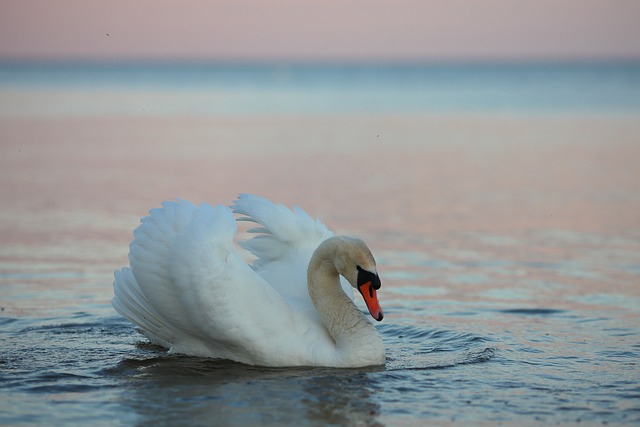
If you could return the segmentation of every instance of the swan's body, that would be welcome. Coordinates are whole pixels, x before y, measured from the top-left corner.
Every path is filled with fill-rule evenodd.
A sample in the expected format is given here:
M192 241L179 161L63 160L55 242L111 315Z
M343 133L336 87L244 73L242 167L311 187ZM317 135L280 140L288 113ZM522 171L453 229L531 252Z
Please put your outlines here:
M226 359L249 364L268 366L320 366L353 367L385 364L384 346L375 328L353 302L352 286L361 292L373 317L381 321L382 315L375 292L380 286L373 257L362 240L346 237L336 237L320 222L311 218L300 208L288 209L257 196L241 195L232 208L246 220L258 223L262 227L248 231L260 235L239 244L258 258L250 267L233 246L237 223L229 207L204 204L197 207L186 201L164 203L162 208L152 210L135 231L129 254L130 266L115 272L113 307L121 314L139 326L145 337L175 353ZM341 284L340 274L348 281Z

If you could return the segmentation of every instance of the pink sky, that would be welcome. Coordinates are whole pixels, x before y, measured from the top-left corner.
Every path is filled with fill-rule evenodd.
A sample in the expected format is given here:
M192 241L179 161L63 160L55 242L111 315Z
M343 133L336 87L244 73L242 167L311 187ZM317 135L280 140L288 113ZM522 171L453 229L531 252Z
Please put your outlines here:
M0 59L25 58L117 59L274 60L463 60L502 59L511 60L534 59L640 59L640 1L634 0L259 0L193 0L183 1L149 0L1 0L0 5Z

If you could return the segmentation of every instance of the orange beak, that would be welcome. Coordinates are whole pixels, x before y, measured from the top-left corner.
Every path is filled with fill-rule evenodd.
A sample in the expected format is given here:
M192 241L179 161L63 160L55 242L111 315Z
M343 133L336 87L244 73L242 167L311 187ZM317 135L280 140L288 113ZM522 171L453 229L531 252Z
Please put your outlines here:
M368 281L358 286L359 291L363 297L364 300L371 315L375 320L380 321L383 319L383 312L379 304L377 297L376 289L372 286L372 282Z

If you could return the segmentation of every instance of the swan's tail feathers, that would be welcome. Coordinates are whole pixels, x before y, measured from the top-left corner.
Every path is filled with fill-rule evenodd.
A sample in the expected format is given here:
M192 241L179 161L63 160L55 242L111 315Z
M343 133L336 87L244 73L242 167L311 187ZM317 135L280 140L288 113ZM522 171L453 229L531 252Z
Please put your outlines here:
M112 300L112 305L116 311L126 318L140 327L142 333L154 343L167 348L171 347L170 342L174 333L171 328L153 308L141 290L130 268L126 267L121 270L114 272L114 297Z
M304 210L297 206L290 209L283 205L277 205L266 199L255 195L241 194L232 206L233 211L242 216L237 219L256 223L260 226L247 231L259 235L247 240L239 242L240 246L254 254L258 258L254 264L258 267L269 262L284 258L288 252L296 249L312 247L314 249L323 241L334 235L319 219L313 219Z

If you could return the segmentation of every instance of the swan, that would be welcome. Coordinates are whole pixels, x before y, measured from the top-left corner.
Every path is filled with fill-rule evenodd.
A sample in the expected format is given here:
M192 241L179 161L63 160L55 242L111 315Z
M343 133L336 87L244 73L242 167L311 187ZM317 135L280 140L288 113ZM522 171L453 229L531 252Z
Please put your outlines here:
M375 327L353 302L353 289L357 289L362 296L372 317L379 322L384 317L376 293L381 284L373 255L362 240L346 236L336 236L319 220L314 220L300 207L287 208L255 195L241 194L231 207L204 203L197 206L185 200L163 202L161 208L152 209L135 230L129 253L130 265L114 272L113 308L139 327L141 333L153 343L165 347L172 353L231 360L250 365L281 367L302 366L357 367L381 365L385 364L385 351L382 340ZM237 242L240 249L248 250L256 258L250 266L234 244L237 221L250 221L259 226L246 231L255 237Z

